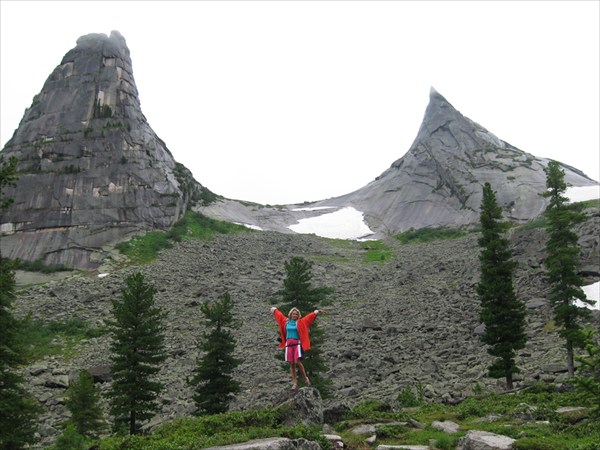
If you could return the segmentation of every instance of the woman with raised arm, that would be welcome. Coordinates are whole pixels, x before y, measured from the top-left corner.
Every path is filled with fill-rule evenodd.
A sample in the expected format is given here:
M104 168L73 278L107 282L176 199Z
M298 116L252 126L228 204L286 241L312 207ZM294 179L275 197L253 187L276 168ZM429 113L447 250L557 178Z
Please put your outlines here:
M298 309L294 307L289 312L287 317L276 308L272 306L271 310L278 325L281 337L279 347L284 349L284 360L290 364L290 370L292 378L292 390L294 391L298 389L297 374L298 369L303 378L306 386L312 386L301 361L303 358L304 352L310 350L309 328L315 320L320 310L316 310L303 317Z

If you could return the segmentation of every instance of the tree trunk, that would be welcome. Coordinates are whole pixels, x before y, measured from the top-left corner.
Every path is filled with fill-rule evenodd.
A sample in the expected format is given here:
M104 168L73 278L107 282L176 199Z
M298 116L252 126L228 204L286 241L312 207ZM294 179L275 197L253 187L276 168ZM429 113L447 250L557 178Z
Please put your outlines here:
M136 416L135 411L131 411L130 414L130 421L129 419L130 425L130 435L132 435L136 434Z
M512 372L508 372L507 374L506 372L506 390L512 390L513 388L513 376Z
M572 378L574 375L574 353L573 344L572 340L568 339L567 340L566 344L567 356L567 365L569 378Z

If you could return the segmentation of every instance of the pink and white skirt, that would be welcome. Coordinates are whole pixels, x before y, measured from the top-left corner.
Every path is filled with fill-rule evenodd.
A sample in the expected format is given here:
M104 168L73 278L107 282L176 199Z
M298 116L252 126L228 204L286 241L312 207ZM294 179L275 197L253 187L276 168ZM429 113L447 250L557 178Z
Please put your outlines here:
M303 353L301 344L299 340L295 339L287 339L285 349L285 361L292 363L303 358Z

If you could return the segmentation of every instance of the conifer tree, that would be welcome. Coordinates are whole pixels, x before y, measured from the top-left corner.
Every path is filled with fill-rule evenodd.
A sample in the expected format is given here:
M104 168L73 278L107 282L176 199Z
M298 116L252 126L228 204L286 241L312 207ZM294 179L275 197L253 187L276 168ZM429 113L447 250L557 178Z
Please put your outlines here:
M200 308L204 316L208 331L203 333L199 348L204 353L202 357L198 359L197 364L191 384L196 388L193 397L197 408L196 415L226 413L234 395L240 391L240 383L233 378L234 369L243 361L234 357L236 341L231 331L237 324L233 311L233 302L228 292L225 292L219 301L212 303L204 303Z
M78 377L70 386L68 390L65 405L71 413L71 418L66 422L73 425L78 434L89 437L96 434L104 429L106 424L100 402L100 393L98 389L94 384L92 376L84 370L79 373Z
M578 356L576 358L580 365L576 376L570 380L576 388L578 392L583 398L588 400L593 406L592 414L596 419L600 419L600 342L598 339L598 332L589 326L586 326L583 332L584 347L587 354Z
M40 409L36 402L23 386L24 379L16 370L18 366L24 363L25 351L18 338L21 331L21 322L14 317L12 311L12 305L15 298L15 281L14 264L2 256L0 251L0 449L19 449L34 442L34 435L36 428L36 419ZM5 187L14 185L16 178L17 159L13 157L6 162L0 158L0 211L12 203L13 199L5 196Z
M546 245L546 256L545 265L548 271L547 275L551 286L550 300L553 306L555 322L560 328L560 336L565 339L565 346L567 354L567 367L570 378L574 375L574 349L583 346L584 341L579 321L590 316L589 309L576 306L574 302L578 298L581 302L593 305L594 301L588 300L582 289L583 279L578 272L580 264L580 248L577 235L573 230L574 225L583 221L585 217L579 204L569 204L568 199L565 195L567 185L564 179L564 172L557 161L551 161L545 169L547 191L542 195L550 200L545 212L548 238Z
M128 276L125 280L125 286L122 290L121 300L112 300L114 320L110 323L113 339L111 346L111 371L113 382L109 395L110 399L110 411L115 417L114 429L119 431L124 424L128 427L129 434L139 433L141 422L151 418L158 409L157 398L164 386L155 379L160 369L160 365L166 358L164 342L163 312L155 305L154 296L157 289L152 285L146 283L142 274L138 272Z
M295 256L284 263L286 274L283 284L284 288L277 293L282 297L283 304L280 309L287 313L292 307L298 308L303 315L322 308L328 301L328 297L334 290L328 287L312 287L312 270L311 263L302 257ZM324 339L324 332L316 320L310 329L311 349L304 354L303 364L313 386L317 388L323 398L327 398L330 394L331 381L323 375L329 370L323 358L322 346Z
M480 259L481 276L477 289L481 304L480 318L485 325L485 331L481 337L482 341L488 345L488 354L497 357L489 368L489 375L496 378L505 377L507 389L513 389L513 374L520 372L515 361L516 351L523 348L526 342L525 325L526 306L516 296L513 286L513 273L517 263L512 260L512 253L509 246L509 241L504 235L508 227L508 223L502 221L502 211L497 203L495 194L488 182L484 184L480 218L482 229L482 236L478 241L481 248Z

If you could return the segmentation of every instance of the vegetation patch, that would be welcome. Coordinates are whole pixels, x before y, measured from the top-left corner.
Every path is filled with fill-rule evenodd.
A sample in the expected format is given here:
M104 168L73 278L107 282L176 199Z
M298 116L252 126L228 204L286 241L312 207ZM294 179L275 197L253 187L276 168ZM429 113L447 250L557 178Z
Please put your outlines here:
M126 256L135 264L146 264L154 260L157 254L162 250L173 247L174 242L178 242L185 238L203 240L207 240L216 235L223 234L231 234L239 232L251 232L252 230L246 227L228 222L212 219L192 211L188 211L181 220L176 223L171 230L167 232L157 231L149 232L142 236L136 236L128 241L122 242L116 245L117 249Z
M424 228L416 230L409 230L394 236L403 244L422 243L440 240L445 240L461 238L469 234L469 232L462 230L444 227L436 227L432 228Z
M29 317L22 321L21 333L19 335L20 346L25 349L25 353L24 357L26 361L31 362L39 360L44 356L49 355L70 355L73 351L77 343L83 340L101 336L107 333L106 329L91 326L88 322L80 319L72 318L65 321L58 321L44 322L40 320L34 320Z
M74 270L63 265L47 265L40 259L33 261L29 261L15 260L15 269L18 270L46 273L46 274L64 271L70 271Z
M389 246L383 241L379 240L375 240L373 241L367 241L361 243L361 249L366 251L364 258L365 262L384 262L392 257L392 253Z
M196 418L189 418L177 419L162 426L152 436L142 436L138 435L123 437L111 437L102 440L99 444L100 450L115 450L119 449L140 450L169 450L198 449L244 442L255 439L274 437L286 437L292 439L303 438L319 442L323 450L330 449L330 445L321 435L320 427L311 428L300 426L289 428L283 428L279 416L274 410L264 409L260 410L209 415Z

